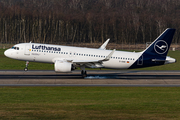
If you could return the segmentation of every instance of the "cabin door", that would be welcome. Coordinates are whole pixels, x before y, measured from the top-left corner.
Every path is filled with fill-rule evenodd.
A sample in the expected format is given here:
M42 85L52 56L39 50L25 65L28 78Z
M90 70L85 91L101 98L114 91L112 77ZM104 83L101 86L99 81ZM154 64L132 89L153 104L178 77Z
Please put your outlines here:
M30 50L31 52L30 45L26 45L25 48L24 54L26 55L30 55Z

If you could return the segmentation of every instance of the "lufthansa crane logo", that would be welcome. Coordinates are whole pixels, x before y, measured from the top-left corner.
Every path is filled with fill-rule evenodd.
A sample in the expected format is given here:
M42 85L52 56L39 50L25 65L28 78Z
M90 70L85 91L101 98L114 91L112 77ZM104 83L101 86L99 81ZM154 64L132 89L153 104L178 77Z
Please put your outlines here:
M163 40L160 40L156 42L154 46L154 50L159 54L165 54L163 53L167 52L168 48L168 44Z

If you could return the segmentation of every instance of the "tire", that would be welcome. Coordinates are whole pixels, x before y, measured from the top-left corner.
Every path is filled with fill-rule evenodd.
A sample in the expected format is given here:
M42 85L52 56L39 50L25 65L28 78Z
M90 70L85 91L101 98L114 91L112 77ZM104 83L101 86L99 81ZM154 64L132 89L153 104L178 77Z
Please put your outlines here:
M24 68L24 71L28 71L28 68Z

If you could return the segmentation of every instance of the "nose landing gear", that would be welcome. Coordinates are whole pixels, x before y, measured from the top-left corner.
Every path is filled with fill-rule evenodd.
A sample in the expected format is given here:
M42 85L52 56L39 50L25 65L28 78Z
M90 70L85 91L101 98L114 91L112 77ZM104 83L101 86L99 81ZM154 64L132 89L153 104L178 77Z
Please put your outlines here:
M24 71L28 71L28 67L29 61L26 61L26 68L25 66Z

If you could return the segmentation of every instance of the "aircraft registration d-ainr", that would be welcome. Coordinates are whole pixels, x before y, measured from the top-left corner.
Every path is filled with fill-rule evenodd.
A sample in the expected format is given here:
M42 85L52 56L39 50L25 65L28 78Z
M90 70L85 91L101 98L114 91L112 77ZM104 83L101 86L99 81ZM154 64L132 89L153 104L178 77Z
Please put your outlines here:
M93 48L73 47L69 46L53 45L49 44L31 43L22 43L14 45L13 47L9 49L4 52L5 56L9 57L10 58L19 60L26 61L26 66L24 70L27 71L28 69L28 65L29 61L36 62L51 63L55 64L54 65L55 72L71 72L71 71L76 69L76 67L80 67L82 71L81 72L82 76L86 78L87 74L85 68L100 68L123 69L142 68L144 67L157 66L176 62L176 59L167 56L167 54L175 32L175 29L167 28L160 36L149 45L146 49L141 52L130 52L111 50L106 50L106 47L109 41L109 39L99 48L97 49Z

